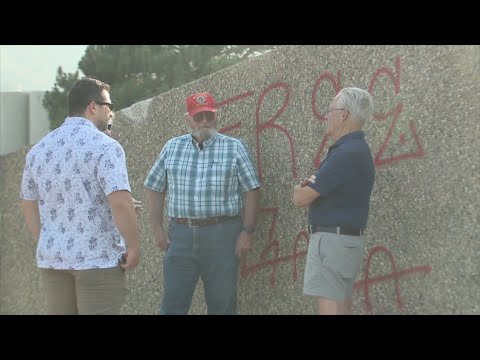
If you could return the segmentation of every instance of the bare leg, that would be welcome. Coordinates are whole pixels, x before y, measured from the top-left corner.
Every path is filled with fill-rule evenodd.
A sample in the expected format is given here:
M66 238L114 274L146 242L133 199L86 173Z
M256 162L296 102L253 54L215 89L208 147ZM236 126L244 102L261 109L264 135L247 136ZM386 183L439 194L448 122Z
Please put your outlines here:
M337 301L329 299L322 297L317 297L318 311L318 315L343 315L352 314L352 307L353 303L352 298L348 298L344 301Z
M351 298L347 298L342 304L342 309L341 313L345 315L352 315L353 303L353 299Z

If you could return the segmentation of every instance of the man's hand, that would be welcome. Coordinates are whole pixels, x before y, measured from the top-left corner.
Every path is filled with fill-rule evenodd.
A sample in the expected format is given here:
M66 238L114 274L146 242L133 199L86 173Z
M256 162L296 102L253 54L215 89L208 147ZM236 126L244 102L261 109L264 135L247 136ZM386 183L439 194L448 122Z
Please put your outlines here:
M155 242L158 247L163 251L167 250L170 243L167 232L162 228L162 229L155 232Z
M127 248L126 254L125 252L123 256L123 261L120 265L124 270L128 270L132 269L138 265L139 261L139 249L137 248Z
M238 258L241 259L243 255L244 255L249 251L250 251L252 247L251 244L251 239L253 235L254 234L249 234L245 231L241 231L241 232L238 238L237 237L235 252Z
M304 187L309 183L313 183L311 184L315 183L316 177L315 175L311 175L310 177L306 177L305 179L300 182L300 187Z
M293 196L292 200L295 207L300 208L306 207L310 205L313 201L321 195L311 187L306 185L310 184L314 184L316 180L316 176L314 175L309 176L311 177L307 177L298 184L299 185L294 186L293 192Z

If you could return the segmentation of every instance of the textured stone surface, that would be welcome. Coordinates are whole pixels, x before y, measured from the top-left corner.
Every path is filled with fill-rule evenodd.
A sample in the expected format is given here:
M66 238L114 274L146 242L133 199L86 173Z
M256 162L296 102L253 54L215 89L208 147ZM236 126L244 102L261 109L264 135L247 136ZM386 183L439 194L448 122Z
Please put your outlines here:
M23 220L19 197L20 182L27 148L2 157L0 165L1 177L0 208L1 212L0 231L0 314L43 314L45 306L44 293L40 283L35 257L36 244L29 232Z
M227 134L241 138L249 145L262 175L263 183L259 228L254 238L254 248L243 265L239 291L239 313L244 314L312 314L315 310L313 299L302 296L302 287L307 239L305 211L295 209L291 203L292 189L297 182L314 171L317 158L323 158L322 144L325 130L323 115L333 97L343 86L356 86L370 89L378 112L365 129L376 160L377 175L372 197L365 262L358 277L355 295L355 314L480 314L479 213L480 104L479 46L286 46L260 57L246 61L133 106L117 113L115 131L126 151L132 189L136 199L145 200L143 180L166 140L186 132L183 119L185 97L196 91L210 91L222 104L219 111L219 125ZM0 159L1 173L0 314L35 314L44 312L43 295L34 261L34 244L23 223L18 202L18 192L25 150ZM124 314L157 314L162 292L162 255L153 245L153 238L146 213L140 217L142 262L128 277L130 292L123 310ZM205 314L203 293L199 282L191 310L191 314Z

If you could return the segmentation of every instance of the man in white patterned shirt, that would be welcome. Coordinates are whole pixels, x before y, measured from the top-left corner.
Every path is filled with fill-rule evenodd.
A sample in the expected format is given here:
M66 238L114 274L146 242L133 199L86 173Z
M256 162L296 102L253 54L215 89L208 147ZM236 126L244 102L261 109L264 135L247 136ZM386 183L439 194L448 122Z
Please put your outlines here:
M247 146L240 140L217 133L216 102L209 93L195 93L187 98L186 123L192 133L171 139L165 145L145 181L151 223L157 246L166 252L163 259L164 290L160 314L188 314L197 280L202 277L208 314L236 314L237 300L238 265L243 254L251 248L251 239L255 230L259 199L260 181ZM167 234L163 226L164 206L167 190L169 195L167 213L170 220Z
M110 100L109 85L95 79L83 78L74 84L68 95L68 106L69 116L62 125L45 136L27 153L20 194L25 220L31 232L38 243L36 255L41 277L46 290L48 314L118 314L125 298L125 270L134 268L139 262L139 243L137 225L128 178L124 150L117 141L103 133L112 115L113 105Z

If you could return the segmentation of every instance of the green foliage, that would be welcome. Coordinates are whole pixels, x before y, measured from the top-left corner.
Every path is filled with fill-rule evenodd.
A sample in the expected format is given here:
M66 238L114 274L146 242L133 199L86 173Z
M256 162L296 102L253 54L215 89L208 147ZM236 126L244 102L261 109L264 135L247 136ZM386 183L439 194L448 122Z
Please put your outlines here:
M57 68L56 82L52 91L47 91L45 94L42 102L48 113L50 121L50 131L61 125L67 115L67 99L68 93L75 81L79 79L79 72L77 71L73 74L69 73L69 74L63 72L62 67Z
M237 45L89 45L78 65L79 69L88 77L95 78L107 83L112 87L110 93L116 109L126 108L135 103L152 97L217 71L275 47L268 45L241 46ZM69 90L78 77L78 71L74 74L64 74L60 66L57 72L56 82L52 91L46 93L43 103L49 114L52 130L63 123L67 113L67 95Z

